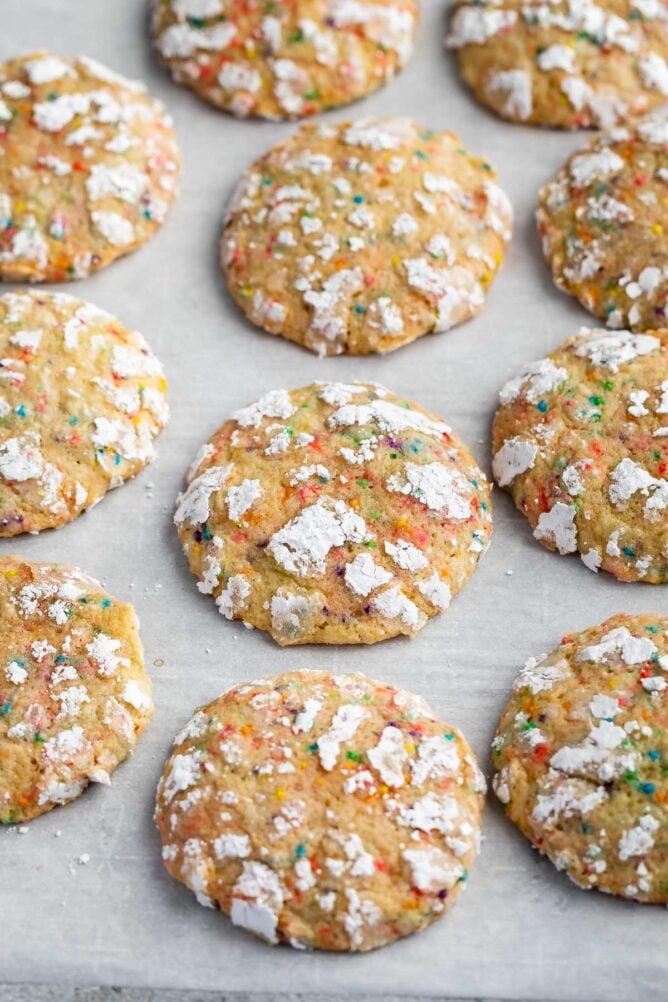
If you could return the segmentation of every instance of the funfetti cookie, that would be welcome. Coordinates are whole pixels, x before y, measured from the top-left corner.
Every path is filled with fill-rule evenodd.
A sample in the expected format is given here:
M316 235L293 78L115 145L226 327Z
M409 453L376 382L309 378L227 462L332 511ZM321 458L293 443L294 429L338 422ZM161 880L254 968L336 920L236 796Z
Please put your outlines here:
M154 456L153 440L168 420L166 385L161 366L139 332L129 330L113 316L91 304L64 294L41 291L18 291L0 295L0 537L61 526L99 501L109 489L117 487L140 471Z
M532 844L578 885L644 902L668 904L668 790L666 767L668 756L668 617L655 615L618 616L596 627L565 637L553 653L530 659L517 678L493 743L494 790L510 817Z
M474 570L489 541L492 527L489 485L471 455L443 421L416 404L375 384L318 383L298 390L275 390L234 414L199 451L188 473L188 486L178 500L175 518L178 534L201 593L213 596L221 615L267 631L282 645L313 643L371 643L401 634L414 635L433 616L444 610Z
M666 226L666 206L668 198L668 113L657 113L636 123L598 135L573 155L540 193L537 220L545 257L557 286L577 298L585 308L614 328L649 329L668 325L666 310L668 294L668 230Z
M132 607L108 595L96 581L75 569L53 564L28 562L14 557L0 557L0 824L26 821L79 796L90 782L109 785L111 772L130 754L153 712L150 680L145 672L137 619Z
M405 65L412 51L419 10L417 0L281 0L271 3L241 3L236 0L153 0L153 31L156 48L176 81L188 87L211 104L241 117L252 116L281 119L305 116L358 99L377 89Z
M0 64L0 281L57 282L81 278L143 245L162 223L176 195L179 170L179 154L171 121L163 106L148 95L143 84L124 78L88 57L67 59L39 52Z
M253 323L321 354L388 352L427 333L444 332L476 315L482 308L488 286L500 265L511 234L512 208L489 163L469 153L456 134L427 130L402 117L322 125L307 124L248 169L232 201L222 239L222 267L233 298Z
M627 331L583 330L546 358L532 363L502 388L493 430L493 470L497 484L510 492L519 510L527 517L536 540L562 554L578 552L589 571L606 570L624 581L668 582L668 330L634 334Z
M221 908L234 924L271 943L286 942L295 947L364 952L418 931L445 914L464 887L478 847L485 783L468 744L457 730L439 720L422 698L358 674L334 675L321 671L295 671L236 686L198 712L176 738L157 791L156 817L167 871L193 891L202 905Z
M556 0L521 3L516 0L483 0L479 3L459 2L454 6L445 45L456 52L462 77L479 100L507 120L536 125L569 128L608 127L646 111L665 100L668 95L668 7L659 0L601 0Z

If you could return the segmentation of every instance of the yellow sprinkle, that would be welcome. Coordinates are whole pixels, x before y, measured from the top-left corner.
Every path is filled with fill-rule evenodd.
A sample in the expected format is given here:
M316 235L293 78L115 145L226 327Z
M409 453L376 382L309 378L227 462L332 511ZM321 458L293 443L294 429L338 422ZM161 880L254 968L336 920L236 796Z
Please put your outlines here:
M654 233L658 234L662 234L663 232L663 226L659 223L654 223L651 228Z
M391 264L394 266L398 266L401 262L401 260L399 256L396 255L391 258Z
M276 798L279 800L283 800L285 797L285 789L283 788L278 788L276 791Z

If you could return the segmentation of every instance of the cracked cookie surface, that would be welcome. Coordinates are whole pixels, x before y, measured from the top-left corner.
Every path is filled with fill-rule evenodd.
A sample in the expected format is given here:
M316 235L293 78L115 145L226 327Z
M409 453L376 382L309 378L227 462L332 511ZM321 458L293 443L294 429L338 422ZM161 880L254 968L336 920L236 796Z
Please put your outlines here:
M82 278L143 245L162 223L176 195L179 171L179 154L171 121L162 105L148 95L143 84L126 79L93 60L82 56L71 60L40 52L0 64L0 277L4 281L57 282Z
M279 644L328 643L371 643L401 634L414 635L430 618L445 608L471 575L488 543L492 528L489 486L470 453L443 421L411 402L373 384L323 383L292 391L276 390L235 413L202 448L189 470L187 488L178 500L175 521L182 545L201 592L212 595L221 614L269 632Z
M422 698L358 674L334 675L321 671L296 671L236 686L198 712L176 738L157 790L156 816L167 872L193 890L202 905L222 908L235 924L272 943L340 951L366 951L420 930L443 915L463 889L478 846L485 783L468 744L457 730L438 720Z
M666 304L668 296L668 233L664 224L668 202L668 113L657 113L636 123L600 134L575 153L540 192L537 221L545 258L558 287L575 297L591 313L607 322L608 327L641 330L666 326Z
M0 537L63 526L100 500L108 490L136 475L154 456L153 440L168 420L166 384L160 364L141 335L124 327L115 317L93 305L65 294L34 290L5 293L0 299Z
M427 131L406 118L366 119L334 125L306 125L251 166L232 200L222 239L222 267L233 298L254 324L324 354L388 352L427 333L442 333L474 316L482 309L488 287L500 265L512 230L512 208L489 163L469 153L454 133Z
M494 789L510 817L532 844L579 885L645 902L668 904L668 786L666 780L668 757L668 621L667 617L618 615L598 626L565 637L553 653L530 659L516 680L510 700L502 716L493 747Z
M511 493L519 510L526 516L537 540L562 554L579 552L585 565L596 573L600 567L624 581L668 582L668 330L634 332L583 329L546 358L531 363L500 391L500 405L493 426L494 474L497 483Z
M668 6L655 0L605 0L596 4L588 0L554 0L550 3L484 0L476 4L462 2L455 4L445 45L456 52L462 77L480 101L505 119L523 123L572 129L610 126L644 112L664 101L668 93Z
M290 119L309 115L359 99L380 87L405 65L411 53L420 9L416 0L281 0L269 4L229 0L153 0L153 31L156 48L177 82L189 87L201 98L240 117L255 116L273 119Z
M79 796L91 781L109 786L111 772L132 752L153 711L150 680L144 670L143 649L133 608L107 594L96 581L74 568L5 557L0 558L0 612L2 647L0 662L0 822L6 824L29 820Z

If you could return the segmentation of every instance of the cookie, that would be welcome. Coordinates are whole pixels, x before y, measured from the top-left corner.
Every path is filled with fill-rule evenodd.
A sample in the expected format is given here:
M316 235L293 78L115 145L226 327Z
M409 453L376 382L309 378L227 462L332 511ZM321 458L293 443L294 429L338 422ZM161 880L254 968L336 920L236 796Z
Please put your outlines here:
M167 871L193 891L202 905L221 908L239 926L271 943L340 951L366 951L421 930L445 913L464 887L478 847L485 782L468 745L459 732L438 719L422 698L358 674L334 675L321 671L295 671L236 686L198 712L176 738L158 787L156 817Z
M490 488L472 456L444 422L416 404L375 384L320 383L300 389L271 391L255 403L236 412L199 451L188 473L188 489L179 497L175 517L178 534L201 593L212 595L221 614L269 632L279 644L330 643L372 643L401 634L412 635L445 608L470 576L492 535Z
M518 677L493 743L494 789L510 817L532 844L578 885L645 902L668 904L668 728L668 618L656 615L631 616L619 615L596 627L566 637L552 654L530 659Z
M145 672L137 619L132 607L108 595L97 582L76 569L53 564L29 562L13 557L0 557L0 638L0 824L26 821L78 797L90 781L109 786L111 772L132 752L153 711L150 680Z
M179 171L179 155L171 122L162 105L148 96L143 84L129 81L89 58L66 59L39 52L0 64L0 279L8 281L57 282L84 277L143 245L161 224L175 197Z
M61 526L98 502L107 491L138 473L154 456L153 439L167 422L166 383L159 363L140 334L129 330L109 314L91 304L60 293L20 291L0 295L0 537Z
M480 3L456 3L445 45L457 52L461 76L480 101L502 117L515 122L572 129L610 126L646 111L665 100L668 95L668 6L658 0L615 0L596 4L588 0L556 0L522 3L517 0L484 0Z
M558 287L575 296L588 311L605 320L610 328L639 330L667 326L668 272L668 234L665 230L665 207L668 202L668 115L656 114L633 125L598 135L583 149L574 153L552 180L540 192L537 220L545 257Z
M668 330L639 334L582 329L548 357L533 363L503 387L493 429L494 475L498 484L510 492L519 510L527 517L535 538L549 548L564 554L579 552L584 563L594 573L602 568L623 581L668 582Z
M404 66L411 54L419 13L418 0L373 0L366 2L343 0L295 0L289 3L240 3L235 0L153 0L153 30L156 47L175 81L188 87L209 103L244 118L249 115L272 119L289 119L312 114L359 99L382 85Z
M387 352L424 334L442 332L478 314L511 235L512 209L489 164L467 152L456 134L424 130L406 118L391 118L330 125L307 124L255 163L245 175L231 205L222 240L222 265L232 296L254 324L322 354Z

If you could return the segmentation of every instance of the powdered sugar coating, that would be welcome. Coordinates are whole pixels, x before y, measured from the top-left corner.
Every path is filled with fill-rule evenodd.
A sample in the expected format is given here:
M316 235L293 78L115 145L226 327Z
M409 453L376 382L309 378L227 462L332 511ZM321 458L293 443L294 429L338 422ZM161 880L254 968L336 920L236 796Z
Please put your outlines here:
M558 649L527 666L516 681L513 695L502 716L493 746L494 788L510 816L532 843L581 886L648 902L668 903L668 855L664 835L667 827L665 759L668 749L666 729L668 621L664 616L619 616L581 633L564 637Z
M87 57L64 60L42 52L0 64L0 136L3 152L0 162L0 279L14 281L64 281L81 278L142 245L162 223L177 193L179 154L170 119L161 104L148 96L143 85L123 78Z
M176 81L192 89L205 100L240 117L255 116L273 119L297 118L352 101L378 88L404 66L411 54L419 10L415 0L298 0L289 4L240 4L233 0L153 0L153 30L156 47Z
M399 634L415 634L430 618L446 607L474 569L491 535L491 512L487 482L471 456L444 421L375 384L318 384L294 391L271 391L255 404L243 408L214 435L191 469L189 485L178 500L175 523L200 592L213 595L221 614L269 631L280 644L373 642Z
M455 134L425 130L406 118L366 119L334 125L306 125L254 164L246 173L230 207L221 246L222 265L232 296L253 322L268 331L293 340L320 354L388 352L427 333L445 332L480 312L488 286L499 266L511 234L512 209L489 164L466 151Z
M609 127L646 111L664 100L667 91L666 61L668 57L667 6L658 0L649 4L639 0L622 0L612 3L607 0L528 0L483 0L478 4L458 0L453 9L446 45L457 53L462 77L481 101L507 120L567 128Z
M599 134L582 150L573 155L540 192L537 220L544 253L556 284L579 300L587 310L604 320L609 328L642 331L665 327L668 274L664 261L668 252L668 238L664 229L664 203L668 173L668 117L664 108L628 127Z
M287 942L296 947L352 951L367 951L419 930L446 912L464 886L477 850L485 784L470 749L459 732L437 719L422 699L357 674L333 675L320 671L300 671L269 677L235 687L197 713L194 724L179 735L158 787L156 821L163 844L163 861L169 873L192 889L202 904L218 906L231 916L232 922L271 943Z
M500 393L501 405L494 422L494 473L499 485L509 490L541 543L563 554L578 552L589 571L607 570L622 579L661 583L668 580L668 530L666 520L668 501L668 426L664 404L664 385L668 385L668 331L660 330L636 334L629 331L582 330L548 357L527 367L522 376L507 383Z
M114 317L93 305L61 293L13 292L0 296L0 408L3 416L0 431L0 537L64 525L100 500L106 492L134 476L155 457L153 441L168 420L166 385L161 366L140 333L128 330Z
M103 591L97 582L73 568L4 557L0 559L0 615L2 619L2 668L0 675L3 709L0 719L0 820L4 824L28 820L78 796L91 781L109 786L111 771L130 754L153 711L150 680L145 673L137 620L132 607L119 602Z

